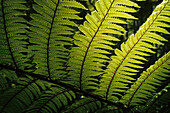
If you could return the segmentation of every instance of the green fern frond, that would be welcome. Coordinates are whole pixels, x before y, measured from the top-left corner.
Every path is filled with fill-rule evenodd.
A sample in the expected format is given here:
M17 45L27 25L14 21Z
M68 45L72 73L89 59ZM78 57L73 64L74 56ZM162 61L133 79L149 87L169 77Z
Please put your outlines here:
M170 70L170 52L169 52L161 58L153 65L148 68L146 72L145 70L138 79L131 87L126 93L120 101L121 102L123 103L131 106L140 104L141 103L146 101L146 99L148 99L153 96L153 93L155 93L158 86L160 86L165 79L166 81L166 77L170 77L167 73L170 73L169 68Z
M79 112L84 113L91 112L92 113L96 111L97 109L101 108L101 104L103 104L99 101L91 98L85 97L81 98L79 101L75 101L75 103L74 103L65 110L64 109L63 113L81 113Z
M75 34L74 39L75 39L74 43L79 47L73 47L71 51L70 58L68 63L69 69L68 67L70 78L75 86L79 86L80 89L96 89L96 85L98 84L93 81L97 81L95 77L101 74L103 70L101 67L105 66L103 62L107 62L110 58L106 55L111 53L107 52L113 49L112 45L116 44L112 42L114 41L119 41L119 39L115 36L123 35L126 31L123 27L118 24L128 24L122 19L137 19L128 13L131 12L129 13L135 12L135 9L131 8L131 6L135 7L139 7L138 5L128 0L101 0L96 2L95 6L97 10L92 12L91 15L89 14L86 15L86 20L83 25L81 25L78 27L82 34Z
M67 60L69 50L64 46L68 46L72 45L71 43L72 39L71 37L73 34L73 28L77 26L73 21L69 21L72 19L82 19L76 14L81 13L75 9L85 9L85 7L79 3L73 0L67 1L69 0L35 0L35 4L33 4L33 9L38 13L32 13L31 16L32 20L28 23L32 26L29 28L31 32L28 32L29 38L30 36L30 41L33 45L29 47L31 49L33 53L30 53L34 55L33 62L37 64L37 68L35 71L35 73L46 75L50 79L56 79L63 78L66 73L65 68L65 64Z
M34 100L41 94L40 87L43 88L43 84L41 84L41 81L36 79L30 78L32 77L27 78L23 77L20 77L17 83L18 84L13 84L13 86L2 93L0 95L0 112L3 113L20 113L31 104L33 100Z
M25 11L29 9L25 6L26 2L25 0L0 0L0 40L0 63L8 63L13 65L17 68L24 69L27 65L28 64L24 63L30 59L26 59L26 55L22 54L28 52L28 49L26 49L28 43L24 40L28 39L26 35L22 35L25 33L26 33L26 28L28 28L28 26L24 23L28 22L23 18L26 14Z
M30 113L35 113L33 112L37 113L41 112L42 113L55 113L53 112L57 113L60 112L61 108L68 105L69 102L76 98L76 96L74 92L70 90L65 89L59 86L53 87L55 86L51 87L45 91L41 95L28 109L23 112Z
M170 84L166 85L163 89L162 87L161 90L156 92L157 93L153 93L153 97L148 100L147 103L142 105L133 107L133 108L130 110L134 112L145 113L170 113L168 112L169 108L169 106L170 96L169 98L170 92Z
M146 104L146 106L144 106L143 110L144 110L148 113L152 113L161 112L161 109L164 113L166 111L169 106L170 100L170 96L169 98L170 92L170 84L169 84L159 92L154 95Z
M161 1L155 0L66 0L0 0L0 113L88 113L148 113L170 113L170 81L169 77L170 73L170 60L169 42L164 47L164 42L169 41L170 16L170 0L164 0L155 8L155 5L148 5L153 7L145 10L141 7L142 18L139 11L136 15L140 16L138 21L132 14L136 12L139 7L136 3L142 3L136 1L142 1L159 3ZM154 9L153 13L149 17L136 33L126 38L132 32L136 31L136 29L146 18L147 14L151 13L151 9ZM125 42L121 44L120 49L115 49L118 45L120 40ZM150 56L156 53L153 60ZM129 23L131 25L125 25Z
M163 41L168 41L159 34L162 33L169 34L169 32L163 27L169 27L168 23L170 19L168 15L169 14L169 5L169 0L164 0L161 4L157 6L151 15L147 20L139 29L135 35L132 34L126 42L121 44L121 50L117 49L115 49L115 54L118 56L112 56L111 58L112 60L108 66L106 71L101 82L100 88L98 92L99 93L107 99L117 101L119 96L128 89L128 84L133 83L135 79L131 76L136 75L136 74L139 70L143 68L141 65L142 64L146 61L146 56L150 56L151 53L154 53L153 49L155 49L154 45L153 47L153 43L155 44L159 44L163 45ZM168 13L164 13L167 12L168 12Z

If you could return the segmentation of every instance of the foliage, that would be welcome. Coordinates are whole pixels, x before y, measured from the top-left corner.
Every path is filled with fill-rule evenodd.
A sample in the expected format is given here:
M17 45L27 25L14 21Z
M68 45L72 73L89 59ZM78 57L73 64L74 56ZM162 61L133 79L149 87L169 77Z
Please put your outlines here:
M55 113L59 112L68 113L101 113L105 112L110 113L157 113L170 112L170 97L169 99L170 89L169 77L170 71L170 53L169 48L160 52L161 47L168 47L170 20L170 0L164 0L158 5L154 9L152 13L136 32L131 30L127 26L132 24L132 21L137 22L138 18L134 16L140 8L137 1L123 0L83 0L79 1L73 0L0 0L0 90L0 113Z

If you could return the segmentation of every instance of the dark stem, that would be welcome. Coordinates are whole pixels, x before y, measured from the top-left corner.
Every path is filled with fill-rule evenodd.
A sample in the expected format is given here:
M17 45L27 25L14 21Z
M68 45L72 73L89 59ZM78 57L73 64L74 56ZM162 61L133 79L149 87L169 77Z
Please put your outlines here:
M85 53L85 55L82 62L80 73L80 87L79 85L81 91L82 87L82 77L84 64L88 53L90 47L94 39L97 34L105 19L107 15L110 10L111 7L114 1L115 0L113 0L111 4L106 13L102 19L101 22L98 27L94 35L89 43L89 44Z
M5 105L2 107L1 112L2 113L3 113L5 109L12 100L20 93L26 88L33 83L37 81L35 80L39 80L37 79L35 79L29 83L21 89L8 100L6 104L5 102Z
M5 69L16 71L21 73L26 74L32 77L34 77L41 80L56 84L61 86L67 89L73 90L73 91L82 93L84 96L90 97L106 103L109 105L113 105L122 109L127 108L125 107L124 106L124 105L120 103L115 103L111 101L109 101L103 98L99 95L94 94L81 90L80 89L75 87L75 86L61 82L57 80L51 80L47 79L45 75L30 73L32 72L27 72L19 69L15 69L13 66L2 64L0 64L0 68L1 67Z
M50 46L49 48L50 42L51 34L54 22L54 21L56 14L58 6L60 1L58 1L58 4L57 2L56 6L52 20L52 21L49 34L47 45L47 65L48 75L48 79L52 80L51 79L51 75L50 70L49 64L50 66L49 61L50 63L49 58L49 52Z
M3 3L4 5L4 0L2 0L1 4L2 8L2 15L4 28L6 39L8 48L13 62L16 69L18 69L18 67L16 63L15 59L13 55L11 45L10 44L8 35L7 30L6 22L4 8Z
M145 34L149 29L158 16L162 11L162 9L159 14L158 14L156 18L155 16L155 19L153 21L146 30L147 31L143 32L144 33L140 36L142 37L139 37L137 41L128 52L124 57L114 72L110 82L107 89L106 95L106 99L107 101L108 94L113 80L115 75L116 75L117 72L119 68L122 64L126 58L133 49L138 43L140 40Z

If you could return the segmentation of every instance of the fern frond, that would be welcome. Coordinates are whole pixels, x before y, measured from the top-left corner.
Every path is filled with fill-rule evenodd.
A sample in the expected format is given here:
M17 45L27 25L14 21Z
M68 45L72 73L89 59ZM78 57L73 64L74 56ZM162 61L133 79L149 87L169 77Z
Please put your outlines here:
M153 42L155 44L159 44L163 45L163 41L168 41L159 34L162 33L169 34L169 32L163 27L169 27L168 25L166 26L163 25L168 23L170 19L168 15L169 14L169 5L169 0L164 0L161 4L157 6L151 15L147 20L139 29L135 35L131 35L129 38L126 42L121 44L121 50L115 48L115 52L116 56L112 56L111 58L112 60L108 66L106 71L101 82L100 88L98 92L99 93L107 99L110 99L115 101L119 100L118 97L122 95L121 93L125 92L128 88L127 84L132 83L136 80L132 76L137 74L138 70L144 68L140 65L143 64L145 60L146 62L146 56L151 56L149 55L155 51L151 50L156 48L153 46ZM164 13L167 12L168 12L168 13Z
M116 44L112 42L114 41L119 41L119 39L115 36L123 35L126 31L123 27L118 24L126 24L126 22L122 20L125 19L137 19L128 13L131 12L135 12L135 9L131 8L131 6L135 7L139 7L138 5L128 0L101 0L96 2L95 6L97 10L92 12L91 15L89 14L86 15L86 20L83 25L78 26L79 30L83 33L77 34L75 34L74 39L75 39L74 43L79 47L73 47L71 51L69 62L68 61L70 79L74 81L71 83L78 87L81 89L96 89L96 84L97 86L97 81L96 76L98 76L102 73L103 69L101 69L101 68L106 65L103 64L108 61L109 57L107 56L109 50L113 50L113 45L115 45Z
M153 93L155 93L157 88L161 85L164 80L166 80L166 77L169 77L168 73L170 73L170 52L168 52L168 53L158 60L155 64L151 66L145 71L144 71L138 79L131 87L126 93L120 101L123 103L131 106L141 104L141 103L146 101L146 99L148 99L153 96Z
M85 7L79 3L73 0L70 1L66 0L35 0L35 4L33 4L33 8L36 12L37 13L32 13L31 16L32 20L28 23L32 26L29 28L31 32L27 32L30 37L30 42L33 44L30 47L34 55L33 62L37 64L37 68L35 72L35 73L47 75L47 76L50 80L51 78L56 79L63 78L66 72L65 70L64 72L65 66L65 62L66 64L68 53L68 48L64 47L72 45L71 42L72 41L71 37L73 34L73 28L77 26L73 21L70 21L70 19L82 19L76 14L81 13L76 10L77 9L85 9Z
M28 52L28 49L26 49L28 43L26 42L27 36L22 34L26 33L26 28L28 28L28 26L26 24L27 21L23 18L26 14L25 11L29 9L25 6L26 2L25 0L0 0L0 40L0 63L8 63L13 65L17 68L23 69L28 65L24 62L28 61L28 59L26 59L26 55L22 54Z
M30 78L32 77L27 78L23 77L20 77L17 83L18 84L13 84L13 86L1 94L0 95L0 112L3 113L20 113L31 104L34 99L39 97L37 96L41 94L40 87L43 88L43 84L41 84L41 81L36 79Z
M76 101L70 106L65 110L64 109L63 113L81 113L79 112L83 113L92 112L92 113L98 109L101 108L101 102L97 100L91 98L85 97L82 98L78 101Z
M146 104L143 109L144 110L148 113L162 112L160 111L165 112L167 111L165 110L168 110L170 103L170 96L169 98L170 92L170 84L169 84L159 92L155 94L154 95Z
M167 85L165 85L165 87L155 93L153 93L153 97L148 100L146 104L141 104L143 105L133 107L131 110L131 111L137 113L135 112L144 113L157 113L155 112L160 113L168 113L170 103L169 105L170 97L169 98L170 93L170 84Z
M59 86L57 86L53 87L55 86L51 87L43 92L39 98L26 110L24 112L28 113L32 113L36 112L35 113L39 112L46 113L54 113L52 112L58 113L61 109L63 107L67 105L68 105L69 102L76 98L76 96L74 92L70 90L68 90Z
M49 84L51 88L50 82L52 84L56 84L67 89L69 89L73 91L78 92L84 95L86 95L97 100L108 103L109 105L120 106L118 107L123 109L124 107L122 104L118 103L118 104L104 99L98 95L96 95L92 93L86 92L88 91L83 91L78 88L75 86L68 84L64 83L63 81L61 82L62 81L53 80L49 80L44 76L46 75L34 74L34 73L21 70L17 69L19 70L17 70L11 66L4 65L0 64L0 68L1 67L8 70L17 71L17 72L26 74L34 78L36 78L40 80L48 82L48 85L47 85L49 88Z

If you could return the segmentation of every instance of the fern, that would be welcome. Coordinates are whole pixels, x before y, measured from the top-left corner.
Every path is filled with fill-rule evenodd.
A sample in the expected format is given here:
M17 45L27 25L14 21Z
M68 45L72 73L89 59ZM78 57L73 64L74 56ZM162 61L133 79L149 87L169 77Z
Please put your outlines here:
M62 89L64 88L57 86L53 87L55 86L51 87L43 92L39 98L40 99L38 99L25 111L23 111L28 113L39 112L55 112L53 111L58 112L61 108L63 106L64 106L68 105L68 101L72 101L76 96L75 96L74 92L70 91L66 89Z
M169 11L169 1L165 1L160 4L160 5L156 7L152 14L147 20L139 29L135 35L132 34L126 42L121 44L121 50L115 48L115 52L116 56L112 56L112 60L108 66L107 68L109 68L104 72L107 73L103 75L102 83L101 83L99 91L100 91L101 95L105 96L106 99L110 99L115 101L119 100L117 96L121 96L121 92L125 92L128 88L127 84L128 85L129 83L133 83L135 79L132 76L137 74L138 70L144 68L140 65L143 64L145 60L146 61L147 61L145 57L150 55L150 54L155 52L151 49L156 49L154 45L153 47L153 43L155 44L159 44L163 45L162 41L167 41L166 39L161 36L160 36L158 32L169 34L169 32L165 29L162 27L170 27L166 23L170 22L169 21L169 17L167 12Z
M170 64L170 52L169 52L161 58L153 65L148 68L146 72L144 71L135 83L131 87L126 93L128 93L122 98L124 99L120 100L126 104L127 102L127 104L132 106L133 105L137 105L144 102L146 98L147 99L148 99L154 95L152 94L156 92L155 91L156 87L161 85L163 80L166 80L166 77L168 77L167 73L169 73L168 67Z
M170 4L169 0L164 0L154 9L152 13L135 34L131 34L132 30L127 28L135 27L137 21L135 14L140 7L135 3L141 3L128 0L39 0L0 0L0 90L0 113L57 113L61 112L68 113L88 113L86 112L95 113L147 113L166 113L170 112L169 105L170 100L169 93L170 53L168 43L169 38L170 8Z
M161 112L162 111L167 111L168 113L169 109L167 105L169 105L169 97L170 91L169 90L170 84L169 84L159 92L154 95L153 98L150 99L150 101L148 101L145 108L144 107L144 111L148 112L149 113L156 112L157 111ZM157 107L160 106L162 107Z
M87 14L85 18L86 18L87 22L86 20L83 25L78 26L79 30L84 34L75 34L74 39L75 39L74 43L79 47L73 47L70 54L70 60L68 61L68 65L71 66L67 69L69 70L70 79L74 80L73 83L74 85L79 86L79 88L84 90L89 89L96 89L97 83L96 75L97 76L98 76L102 73L103 73L102 67L106 65L102 63L107 62L108 58L107 54L111 54L107 51L114 49L110 46L116 45L112 42L115 41L119 41L119 39L112 35L122 35L126 32L124 28L117 24L125 24L127 23L120 18L131 19L137 19L126 12L134 12L136 11L132 8L127 7L130 6L139 7L138 5L130 1L124 0L101 0L95 3L95 5L97 10L92 12L92 14ZM70 80L69 83L71 83ZM76 64L74 65L71 64Z
M82 96L79 101L72 104L72 105L67 108L64 109L67 109L62 112L65 113L77 113L81 112L84 113L89 112L93 112L97 110L97 109L101 107L101 102L97 100L95 100L91 98L84 97Z
M18 84L13 84L13 86L5 91L5 92L0 95L2 97L0 103L1 107L0 105L0 111L1 113L5 112L9 112L10 113L10 112L17 113L22 112L22 110L23 110L32 103L32 99L33 101L39 94L40 96L40 91L39 86L42 87L44 86L42 84L38 85L40 81L38 79L34 79L29 77L30 78L22 78L24 77L20 78L19 79L17 83ZM15 106L14 104L15 102Z
M37 13L30 14L32 19L29 23L30 25L29 30L33 32L28 32L32 46L28 47L32 50L31 52L34 56L33 63L34 63L38 64L36 65L37 69L36 69L35 73L41 74L45 74L49 79L55 79L64 78L65 73L66 73L64 64L66 63L68 56L68 49L64 46L68 45L72 45L71 43L72 39L69 37L74 34L73 33L74 29L70 26L76 27L77 25L72 21L69 20L72 19L82 19L75 14L78 14L79 12L72 8L76 8L85 9L85 7L75 1L61 0L47 0L49 1L41 0L35 0L35 4L33 4L33 8Z
M24 62L28 61L28 58L22 53L28 52L28 49L26 49L28 43L26 40L29 38L25 35L22 35L26 33L28 26L26 25L27 21L23 18L26 14L25 12L29 9L23 4L27 4L25 0L12 0L14 1L8 0L1 0L0 3L1 4L0 7L0 30L1 28L0 35L0 39L1 37L0 43L0 47L1 47L0 51L0 55L1 59L0 58L0 63L9 63L15 66L17 70L18 69L24 69L28 64Z

